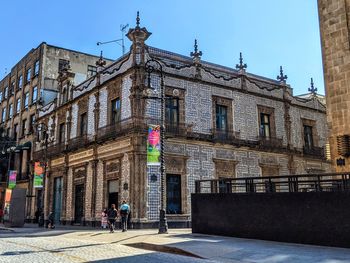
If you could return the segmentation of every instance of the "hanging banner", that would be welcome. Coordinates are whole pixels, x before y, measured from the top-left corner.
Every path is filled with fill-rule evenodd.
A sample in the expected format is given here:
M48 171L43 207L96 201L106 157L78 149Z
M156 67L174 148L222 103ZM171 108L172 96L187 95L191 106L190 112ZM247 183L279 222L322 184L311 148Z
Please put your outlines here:
M160 165L160 126L158 125L150 125L148 129L147 148L147 165Z
M8 188L11 189L15 188L16 184L17 171L15 170L10 170L9 173L9 175Z
M44 166L43 164L39 162L35 162L34 167L34 188L42 188L43 186L44 170Z

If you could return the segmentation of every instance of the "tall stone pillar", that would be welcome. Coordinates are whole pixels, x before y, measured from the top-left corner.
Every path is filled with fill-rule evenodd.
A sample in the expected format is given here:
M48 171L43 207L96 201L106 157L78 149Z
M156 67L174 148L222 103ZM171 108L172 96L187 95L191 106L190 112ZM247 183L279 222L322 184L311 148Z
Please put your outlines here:
M346 171L350 171L350 78L350 0L318 0L318 7L320 24L323 64L325 84L327 109L327 120L329 128L329 136L332 164L337 172Z

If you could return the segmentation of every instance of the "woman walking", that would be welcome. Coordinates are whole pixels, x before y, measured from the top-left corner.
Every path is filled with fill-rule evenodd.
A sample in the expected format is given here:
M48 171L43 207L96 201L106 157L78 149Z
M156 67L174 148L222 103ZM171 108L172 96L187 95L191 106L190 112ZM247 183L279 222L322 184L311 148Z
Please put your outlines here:
M104 230L105 229L107 228L108 220L108 211L109 210L105 209L102 211L101 218L101 226Z

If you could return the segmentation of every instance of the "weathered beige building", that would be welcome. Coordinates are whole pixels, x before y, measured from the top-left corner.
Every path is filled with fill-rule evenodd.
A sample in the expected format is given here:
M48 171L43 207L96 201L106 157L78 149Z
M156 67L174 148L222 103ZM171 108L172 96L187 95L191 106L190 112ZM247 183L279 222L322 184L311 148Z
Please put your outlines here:
M156 226L159 218L160 192L160 172L158 166L147 166L146 159L147 128L149 124L158 124L160 116L160 101L148 98L159 95L161 79L158 71L149 76L145 70L145 63L152 58L162 65L166 97L166 139L165 144L166 180L166 209L169 225L186 226L190 223L191 200L195 180L224 177L268 176L330 171L330 166L324 155L327 134L325 105L320 102L317 96L306 98L295 97L282 72L278 81L248 73L243 64L238 65L238 70L203 61L197 45L189 57L147 46L145 42L150 35L146 28L141 28L138 24L126 35L133 42L129 52L109 66L100 68L95 76L74 87L67 84L74 75L67 71L60 83L61 91L57 100L41 109L38 121L48 125L52 143L46 150L50 160L47 177L45 212L54 211L57 219L66 224L99 224L102 209L125 200L131 204L131 221L135 227ZM46 151L38 144L34 157L40 159ZM152 94L146 92L149 81L154 90ZM62 100L66 91L71 95Z
M58 84L57 79L60 71L69 64L76 77L72 81L74 85L78 85L82 82L96 73L96 67L95 63L98 57L80 52L62 48L47 44L44 42L37 47L29 51L11 70L0 82L0 126L12 142L14 150L10 151L7 144L0 145L0 207L3 207L7 178L8 170L17 170L17 183L16 187L27 189L27 218L32 218L35 212L34 205L39 203L41 195L39 189L37 193L33 192L33 162L32 158L33 144L36 140L35 127L35 121L37 118L37 110L51 102L57 97L58 89Z

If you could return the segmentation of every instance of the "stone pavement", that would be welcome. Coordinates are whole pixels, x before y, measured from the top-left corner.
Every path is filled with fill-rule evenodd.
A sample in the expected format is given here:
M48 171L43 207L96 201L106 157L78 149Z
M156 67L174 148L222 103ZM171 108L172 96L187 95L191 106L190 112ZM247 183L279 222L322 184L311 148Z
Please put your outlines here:
M13 233L0 233L0 262L38 262L86 262L215 262L298 262L308 262L339 263L350 262L350 249L314 246L235 238L194 234L188 229L170 229L168 234L158 235L156 229L144 230L131 230L123 233L119 231L111 234L104 230L88 229L81 228L81 230L57 229L50 231L32 231L26 232L26 229L17 230Z

